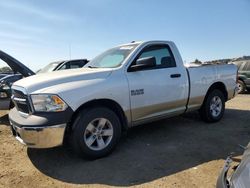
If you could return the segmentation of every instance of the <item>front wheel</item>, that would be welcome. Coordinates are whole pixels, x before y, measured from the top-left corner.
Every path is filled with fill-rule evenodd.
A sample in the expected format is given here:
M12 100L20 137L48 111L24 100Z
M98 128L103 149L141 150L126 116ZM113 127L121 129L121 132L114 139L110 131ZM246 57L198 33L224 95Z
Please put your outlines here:
M93 159L99 158L109 154L114 149L118 142L121 135L121 124L118 117L114 112L107 108L101 107L98 107L80 111L74 122L73 127L73 131L71 135L71 139L74 150L83 157Z
M201 118L205 121L208 122L216 122L220 120L223 116L225 108L225 97L221 91L216 89L212 91L206 96L206 97L204 102L200 110L199 110Z

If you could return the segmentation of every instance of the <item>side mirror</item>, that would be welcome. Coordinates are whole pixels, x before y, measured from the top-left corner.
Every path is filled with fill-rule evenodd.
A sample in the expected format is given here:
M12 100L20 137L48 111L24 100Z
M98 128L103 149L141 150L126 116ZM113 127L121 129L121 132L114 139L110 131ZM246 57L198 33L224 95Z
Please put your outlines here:
M139 70L155 67L156 65L156 61L155 57L147 57L143 58L137 59L136 64L131 66L129 70L129 72L137 71Z

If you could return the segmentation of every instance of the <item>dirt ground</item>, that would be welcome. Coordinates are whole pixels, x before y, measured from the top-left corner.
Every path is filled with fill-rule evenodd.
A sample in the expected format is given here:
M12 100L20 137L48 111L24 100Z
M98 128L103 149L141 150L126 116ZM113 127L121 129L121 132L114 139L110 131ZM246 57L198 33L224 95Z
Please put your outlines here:
M217 177L224 163L224 160L229 153L234 151L237 156L242 154L243 151L236 145L240 144L245 145L250 141L250 94L240 95L226 104L226 109L224 117L220 122L213 124L209 124L202 122L196 112L173 118L137 127L130 130L127 135L123 137L117 148L112 154L107 157L93 161L84 160L74 155L70 149L66 147L62 147L41 150L35 149L28 149L13 138L7 120L6 112L2 111L0 117L0 187L106 187L110 186L119 187L128 187L132 186L141 187L183 187L188 188L215 187Z

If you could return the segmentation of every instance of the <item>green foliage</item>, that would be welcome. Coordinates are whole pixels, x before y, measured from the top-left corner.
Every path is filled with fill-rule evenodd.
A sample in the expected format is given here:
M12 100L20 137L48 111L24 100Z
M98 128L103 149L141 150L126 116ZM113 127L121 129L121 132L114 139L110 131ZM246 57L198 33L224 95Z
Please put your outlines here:
M203 63L199 60L197 59L192 63L198 64L202 64Z

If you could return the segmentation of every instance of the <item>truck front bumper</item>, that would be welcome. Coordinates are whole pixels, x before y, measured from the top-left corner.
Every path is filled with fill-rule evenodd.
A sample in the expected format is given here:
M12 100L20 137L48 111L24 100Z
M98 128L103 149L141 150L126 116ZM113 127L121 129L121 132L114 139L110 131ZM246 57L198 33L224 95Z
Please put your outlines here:
M66 124L57 125L46 127L19 127L15 125L11 122L11 126L12 132L16 139L23 144L33 148L48 148L57 146L62 145L63 141Z
M33 148L49 148L58 146L63 144L65 129L68 121L64 120L69 116L69 112L61 112L58 114L54 113L51 117L51 114L48 115L44 114L40 116L34 115L28 115L28 117L23 117L15 108L10 111L9 115L9 119L13 135L18 141L27 146Z

